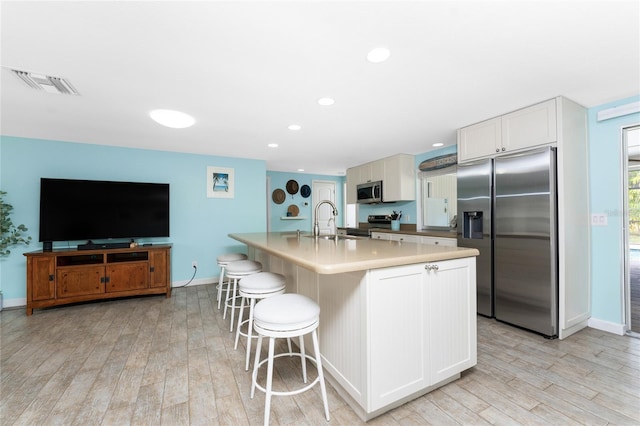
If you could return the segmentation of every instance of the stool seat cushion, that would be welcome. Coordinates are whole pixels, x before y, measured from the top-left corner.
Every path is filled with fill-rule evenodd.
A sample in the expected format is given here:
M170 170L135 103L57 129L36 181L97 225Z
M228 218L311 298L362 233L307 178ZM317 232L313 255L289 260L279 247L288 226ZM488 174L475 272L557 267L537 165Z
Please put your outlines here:
M227 253L221 255L217 257L217 262L220 263L227 263L241 260L245 260L247 259L247 255L240 253Z
M258 272L260 273L253 274L241 279L238 284L241 291L248 293L254 293L258 294L266 292L268 293L284 288L286 283L286 279L283 275L271 272Z
M260 262L248 260L240 260L229 263L226 267L227 276L236 275L252 274L262 271L262 265Z
M302 329L311 325L319 320L320 306L308 297L293 293L288 293L261 300L255 305L254 312L254 324L262 328L275 331L288 331Z

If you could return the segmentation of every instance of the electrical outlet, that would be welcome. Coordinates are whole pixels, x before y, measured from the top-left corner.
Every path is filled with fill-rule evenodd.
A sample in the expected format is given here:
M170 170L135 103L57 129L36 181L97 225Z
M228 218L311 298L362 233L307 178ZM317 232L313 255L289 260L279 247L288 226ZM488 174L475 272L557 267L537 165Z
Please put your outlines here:
M608 224L608 215L606 214L592 214L591 217L591 225L594 226L607 226Z
M197 266L197 261L193 260L195 261L192 261L192 268L196 268L197 270L198 264Z

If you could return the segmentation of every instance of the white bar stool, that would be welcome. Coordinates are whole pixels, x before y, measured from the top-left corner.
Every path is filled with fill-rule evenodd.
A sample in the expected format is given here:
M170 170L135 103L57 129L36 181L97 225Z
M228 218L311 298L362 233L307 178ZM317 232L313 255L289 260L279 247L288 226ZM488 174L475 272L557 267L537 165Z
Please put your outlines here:
M229 283L229 291L227 291L227 296L225 302L225 307L223 315L223 319L226 319L227 308L231 309L230 332L233 331L237 295L237 286L238 280L248 276L262 271L262 265L260 262L249 260L239 260L234 262L230 262L226 267L226 274L230 281L233 279L233 286Z
M326 420L330 420L327 398L317 334L319 319L320 308L313 300L298 294L288 293L261 300L254 307L254 328L258 335L258 339L252 377L251 398L253 398L256 388L266 393L264 422L267 426L269 422L271 399L271 395L285 396L298 394L308 390L318 383L320 384ZM306 363L307 358L315 363L318 375L316 379L308 385L293 391L273 391L272 388L274 359L283 356L300 356L302 365L303 381L307 384ZM300 348L300 353L291 352L274 355L275 338L287 338L299 336ZM305 354L303 336L311 332L314 348L315 358ZM266 389L257 383L257 378L259 367L267 361L267 376ZM269 337L269 346L267 359L260 361L261 346L263 337Z
M242 297L239 314L234 349L237 349L240 335L247 336L245 371L248 371L252 338L259 337L252 335L253 327L254 307L257 300L264 299L272 296L284 294L286 286L286 279L284 275L271 272L260 272L241 279L238 284L238 289L240 297ZM249 300L249 317L245 320L242 319L246 300ZM241 332L241 327L247 324L247 333Z
M220 268L220 275L217 287L217 306L219 311L221 307L222 295L223 292L226 292L225 301L228 294L230 281L224 282L225 272L225 268L230 262L247 259L247 255L240 253L226 253L228 254L223 254L217 257L217 263Z

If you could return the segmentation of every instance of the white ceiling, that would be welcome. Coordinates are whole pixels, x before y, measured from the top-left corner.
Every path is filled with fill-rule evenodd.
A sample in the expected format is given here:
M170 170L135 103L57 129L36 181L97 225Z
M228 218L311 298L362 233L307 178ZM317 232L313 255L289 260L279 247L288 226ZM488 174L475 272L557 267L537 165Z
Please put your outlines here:
M432 143L455 144L455 129L561 94L588 107L640 94L640 1L516 1L376 1L90 2L1 2L1 130L5 135L266 160L267 170L339 175L352 166L398 153L420 154L434 149ZM13 68L67 78L82 95L78 96L51 94L30 89L6 68ZM196 126L180 130L161 127L147 117L153 108L177 109L196 117ZM366 61L367 51L380 45L391 49L391 59L378 65ZM336 98L335 106L321 107L315 102L324 95ZM293 123L303 126L297 133L286 128ZM267 148L268 143L279 143L278 149Z

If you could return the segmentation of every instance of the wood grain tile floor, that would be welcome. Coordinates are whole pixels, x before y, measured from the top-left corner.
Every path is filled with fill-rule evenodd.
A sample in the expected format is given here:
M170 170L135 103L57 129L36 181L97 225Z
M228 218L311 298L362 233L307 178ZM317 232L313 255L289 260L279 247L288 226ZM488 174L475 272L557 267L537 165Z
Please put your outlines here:
M265 395L259 392L253 400L249 398L250 374L244 371L244 347L234 350L232 336L214 303L215 293L212 285L175 289L172 299L156 296L86 304L35 311L33 316L27 317L22 309L1 311L0 425L233 425L262 424ZM551 340L481 317L478 322L478 365L464 373L461 379L369 421L371 425L539 424L570 425L640 425L640 340L586 329L563 341ZM326 425L317 385L312 391L293 397L273 397L271 424ZM332 425L355 425L363 424L329 384L328 391ZM277 369L276 385L285 386L280 379L294 383L299 372L294 358L280 358L283 362Z

